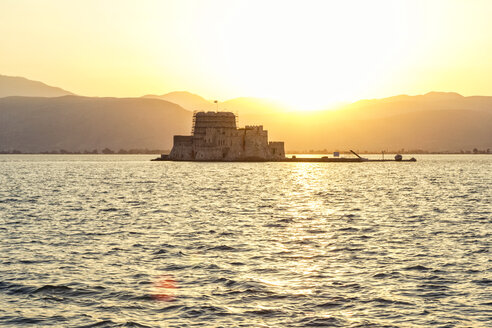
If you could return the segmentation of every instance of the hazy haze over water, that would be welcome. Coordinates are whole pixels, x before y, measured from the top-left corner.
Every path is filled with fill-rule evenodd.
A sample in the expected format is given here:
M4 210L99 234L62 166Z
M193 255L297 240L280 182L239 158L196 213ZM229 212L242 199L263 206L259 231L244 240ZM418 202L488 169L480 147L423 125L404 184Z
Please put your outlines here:
M152 156L4 155L0 157L0 325L31 327L299 327L492 327L492 259L490 252L492 225L492 155L417 155L417 163L197 163L149 162Z

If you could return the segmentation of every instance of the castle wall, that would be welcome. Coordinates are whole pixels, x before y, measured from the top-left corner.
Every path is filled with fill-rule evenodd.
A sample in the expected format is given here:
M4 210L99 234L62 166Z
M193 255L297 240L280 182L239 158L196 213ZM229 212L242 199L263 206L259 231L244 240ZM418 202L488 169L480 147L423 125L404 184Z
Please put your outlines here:
M196 149L195 154L195 160L206 161L224 160L224 149L221 147L201 147Z
M269 142L269 145L268 145L270 152L270 156L274 159L281 159L285 158L285 153L284 142Z
M267 131L263 130L262 126L248 126L244 128L245 133L244 148L244 152L243 157L246 159L254 159L256 158L261 159L265 159L269 158L268 140L268 136Z
M173 139L173 147L169 156L172 160L194 160L193 141L193 136L179 136L175 135Z
M263 126L247 126L242 129L236 129L235 115L231 113L200 112L195 114L193 136L175 136L173 148L169 156L172 160L228 161L249 160L270 160L281 159L285 157L284 146L284 142L268 142L268 132L263 130Z

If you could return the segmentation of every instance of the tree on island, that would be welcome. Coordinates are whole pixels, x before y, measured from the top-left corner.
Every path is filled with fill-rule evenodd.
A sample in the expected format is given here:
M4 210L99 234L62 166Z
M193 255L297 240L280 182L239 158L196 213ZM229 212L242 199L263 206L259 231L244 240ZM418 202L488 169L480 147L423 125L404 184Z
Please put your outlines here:
M108 148L104 148L102 151L103 154L114 154L114 151Z

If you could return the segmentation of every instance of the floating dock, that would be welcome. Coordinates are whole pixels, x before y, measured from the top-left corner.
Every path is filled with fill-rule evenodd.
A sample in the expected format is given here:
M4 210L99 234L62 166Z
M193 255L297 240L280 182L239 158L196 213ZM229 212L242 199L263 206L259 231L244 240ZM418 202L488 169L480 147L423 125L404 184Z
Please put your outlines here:
M300 162L323 163L327 162L332 163L352 163L373 162L416 162L415 158L397 160L393 159L377 159L355 158L330 158L326 157L316 158L301 158L295 157L297 158L287 158L284 160L280 160L280 162Z
M299 157L295 156L282 158L283 159L270 160L266 160L259 158L253 158L238 160L230 160L226 161L222 160L178 160L172 159L167 155L164 154L159 157L151 160L154 161L177 161L210 162L279 162L302 163L355 163L378 162L416 162L416 159L413 157L409 159L403 159L400 155L396 155L394 159L370 159L361 157L354 152L357 157L329 157L325 156L321 157Z

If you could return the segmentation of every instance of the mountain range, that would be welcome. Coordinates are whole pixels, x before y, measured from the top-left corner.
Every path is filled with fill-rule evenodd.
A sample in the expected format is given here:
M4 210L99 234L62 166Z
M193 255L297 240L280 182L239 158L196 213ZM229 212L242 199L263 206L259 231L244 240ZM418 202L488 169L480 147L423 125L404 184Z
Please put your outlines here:
M312 149L373 151L390 150L458 151L463 150L492 148L492 97L484 96L464 97L456 93L433 92L416 96L403 95L381 99L363 100L336 109L312 112L296 112L272 101L256 98L237 98L218 103L185 91L173 92L162 95L147 95L137 98L82 97L56 87L18 77L0 76L0 151L42 152L63 149L69 151L81 151L108 148L115 150L124 149L171 149L174 134L190 134L193 110L225 110L237 113L239 125L263 125L269 132L269 139L285 141L287 150L307 150Z
M57 87L53 87L45 84L41 82L29 80L25 78L21 77L15 77L0 75L0 97L17 96L40 97L55 97L69 95L74 95L70 92Z

